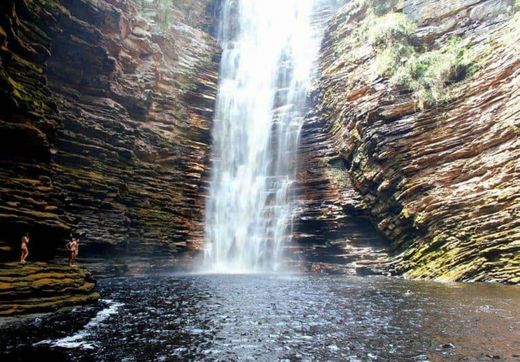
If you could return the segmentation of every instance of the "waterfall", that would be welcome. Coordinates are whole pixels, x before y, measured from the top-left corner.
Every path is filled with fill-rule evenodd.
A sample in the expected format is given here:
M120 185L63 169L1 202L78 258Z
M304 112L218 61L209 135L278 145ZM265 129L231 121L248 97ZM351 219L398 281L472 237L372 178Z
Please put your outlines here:
M213 153L212 176L206 210L205 245L205 267L207 271L222 273L238 273L276 271L280 269L284 244L290 241L291 225L295 208L293 189L296 174L298 141L305 111L305 98L310 87L321 38L312 20L320 0L224 0L222 11L219 38L223 51L213 133Z

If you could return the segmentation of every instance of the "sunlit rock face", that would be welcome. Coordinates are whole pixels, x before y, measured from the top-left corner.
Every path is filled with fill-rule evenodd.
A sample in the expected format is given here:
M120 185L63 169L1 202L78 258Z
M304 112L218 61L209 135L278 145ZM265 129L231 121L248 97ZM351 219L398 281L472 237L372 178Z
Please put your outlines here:
M101 297L95 290L96 282L88 271L82 267L42 263L37 262L22 266L17 263L0 263L0 278L2 282L0 290L0 317L57 311L63 308L92 303L97 301Z
M414 277L454 280L520 282L520 167L518 161L520 154L520 47L520 20L512 1L389 1L353 1L344 6L331 22L325 37L320 65L321 77L315 95L315 110L304 126L302 145L311 163L302 167L304 190L311 198L321 194L333 202L326 204L310 204L304 223L324 224L322 220L347 217L353 212L370 217L381 233L390 240L396 255L392 272Z
M33 249L37 255L73 229L85 234L83 243L134 247L163 246L171 249L201 238L203 201L201 189L208 163L209 132L215 95L220 49L208 32L213 20L208 12L209 1L180 1L166 9L153 8L154 2L128 1L25 0L21 1L3 1L0 5L0 77L1 91L0 130L1 143L0 170L1 197L0 202L1 244L8 249L24 230L33 230Z

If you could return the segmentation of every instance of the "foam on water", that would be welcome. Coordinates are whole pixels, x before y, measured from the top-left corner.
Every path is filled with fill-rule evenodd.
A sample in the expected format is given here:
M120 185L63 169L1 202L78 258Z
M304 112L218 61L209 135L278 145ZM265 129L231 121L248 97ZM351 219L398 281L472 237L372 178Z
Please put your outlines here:
M47 344L56 347L72 349L79 348L86 349L86 350L96 348L95 344L88 341L87 338L95 328L99 326L104 321L111 316L117 313L119 308L124 305L121 303L115 302L111 300L102 300L109 305L97 313L95 317L90 320L84 327L84 328L73 335L55 340L44 340L37 343L35 345Z

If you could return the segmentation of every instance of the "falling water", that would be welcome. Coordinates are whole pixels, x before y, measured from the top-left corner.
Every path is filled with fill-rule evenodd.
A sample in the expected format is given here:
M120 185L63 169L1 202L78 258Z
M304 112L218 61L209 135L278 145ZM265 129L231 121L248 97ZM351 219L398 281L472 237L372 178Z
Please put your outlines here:
M293 188L296 171L296 152L305 109L305 99L310 86L320 42L319 33L313 25L313 17L319 0L224 0L219 38L223 49L220 80L213 134L214 140L213 171L207 208L206 229L205 266L211 272L234 273L276 271L281 267L282 246L290 239L292 218L294 213Z

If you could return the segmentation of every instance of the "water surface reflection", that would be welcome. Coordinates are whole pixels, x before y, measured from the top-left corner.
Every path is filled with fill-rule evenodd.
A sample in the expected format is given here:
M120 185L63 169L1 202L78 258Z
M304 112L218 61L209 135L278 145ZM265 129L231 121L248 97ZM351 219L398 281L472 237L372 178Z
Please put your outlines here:
M483 360L498 359L512 361L520 359L520 288L495 285L444 284L383 278L365 278L319 275L203 275L159 274L137 277L114 277L103 279L98 283L103 297L110 302L101 303L100 308L80 309L0 330L5 356L16 357L49 354L55 359L138 360L205 359L210 360L312 360L389 361ZM64 339L81 343L68 347L56 342ZM100 313L111 307L113 312L101 318Z

